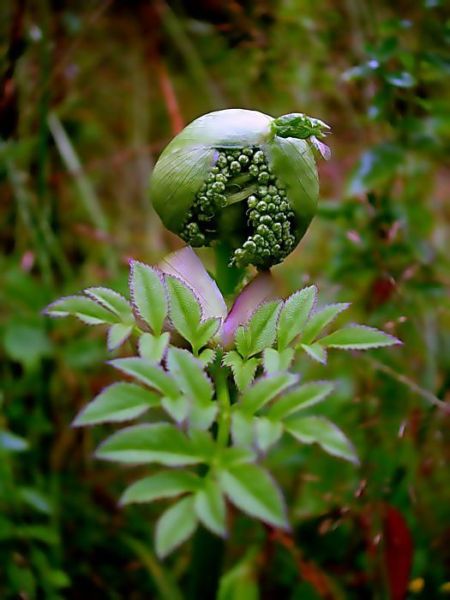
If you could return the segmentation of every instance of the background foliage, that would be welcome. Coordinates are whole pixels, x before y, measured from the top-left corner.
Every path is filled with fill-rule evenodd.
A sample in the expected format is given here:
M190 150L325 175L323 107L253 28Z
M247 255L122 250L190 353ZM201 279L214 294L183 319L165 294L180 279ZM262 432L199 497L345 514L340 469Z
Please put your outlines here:
M0 6L0 279L1 406L0 413L0 598L177 598L176 579L184 586L195 559L188 545L162 565L152 553L150 541L156 512L151 506L118 508L116 498L137 473L94 461L91 453L102 435L101 428L79 431L69 426L77 411L115 377L102 363L105 357L103 334L74 323L52 323L40 315L43 307L55 298L97 284L125 290L129 258L152 263L180 242L162 229L151 208L146 189L153 162L172 135L201 112L238 105L276 115L299 110L331 123L333 160L320 164L322 193L320 213L296 253L274 270L285 295L310 282L318 284L323 301L352 302L352 319L379 327L403 339L404 347L362 355L331 355L326 377L339 380L338 394L326 410L354 441L363 463L358 469L325 456L315 446L295 454L288 443L270 457L269 466L280 474L295 523L296 546L242 517L235 522L225 555L224 598L255 598L257 580L262 598L441 598L450 592L450 521L449 440L450 324L448 239L450 171L445 161L450 148L449 75L450 15L440 0L408 2L311 2L304 0L198 2L180 1L89 2L9 0ZM323 377L323 371L305 357L298 366L305 378ZM242 596L232 595L237 580Z

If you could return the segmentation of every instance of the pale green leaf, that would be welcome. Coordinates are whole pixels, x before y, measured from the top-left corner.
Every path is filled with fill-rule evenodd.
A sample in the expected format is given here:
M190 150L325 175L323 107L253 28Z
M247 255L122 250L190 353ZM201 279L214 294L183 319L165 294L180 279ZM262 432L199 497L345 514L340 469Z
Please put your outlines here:
M155 545L157 554L160 558L164 558L191 536L197 527L197 520L194 508L194 497L187 497L179 501L168 509L161 517L156 524L155 539Z
M334 387L332 383L327 381L314 381L305 384L294 389L283 396L275 403L270 408L268 414L269 418L276 420L282 419L296 412L313 406L321 402L330 394Z
M147 323L156 335L160 334L167 315L168 307L166 292L160 275L156 269L137 261L132 261L130 269L130 289L134 305L142 319Z
M281 309L281 301L274 301L263 304L259 307L252 316L246 326L241 326L237 329L235 339L237 349L244 358L250 357L273 345L276 338L277 322L279 313Z
M163 397L161 401L161 405L168 414L176 423L180 424L184 422L189 415L190 407L190 403L188 398L183 395L173 397Z
M312 314L303 331L301 339L302 343L310 345L313 342L326 326L330 324L340 313L349 307L349 303L337 303L328 305L316 311Z
M177 331L194 347L196 343L200 323L202 315L200 304L194 293L186 284L176 277L167 275L165 278L169 294L169 313L171 322Z
M106 422L121 422L130 420L142 415L150 408L159 405L159 397L152 392L132 383L122 382L118 382L107 387L88 404L79 414L74 421L73 425L77 426L90 425Z
M260 378L250 387L244 391L239 402L242 410L249 414L253 414L259 410L272 400L283 391L297 382L299 378L298 374L286 373L277 373Z
M162 360L169 344L170 340L170 335L167 331L158 336L155 336L149 333L144 333L139 337L138 347L140 356L154 363L159 364Z
M264 370L267 374L271 374L283 371L287 371L290 367L295 353L294 349L288 347L281 351L276 350L272 348L266 348L263 352L263 360Z
M193 350L197 353L200 349L204 347L218 331L220 327L221 323L221 318L210 318L206 320L199 323L197 331L195 337L192 341Z
M107 309L118 316L123 324L132 325L134 322L134 317L130 303L120 294L115 291L108 288L100 287L93 287L85 290L84 293L91 298L99 303Z
M229 351L224 355L223 364L231 368L236 385L240 391L241 391L248 387L253 381L260 360L254 357L246 360L242 358L238 352L234 351Z
M258 448L263 452L267 452L280 438L283 432L283 427L281 423L265 417L258 417L255 421L255 437Z
M231 417L231 433L234 445L240 447L249 448L253 445L254 437L253 417L241 411L238 406L234 405Z
M195 402L204 404L211 400L213 393L212 383L204 371L201 362L195 358L187 351L179 348L171 347L168 352L168 357L167 361L169 370L171 375L176 382L179 388Z
M198 358L204 367L205 367L211 364L214 360L216 355L216 351L210 348L205 348L205 349L201 351L197 358Z
M361 325L352 325L338 330L327 336L319 340L320 344L325 347L353 350L361 350L389 346L401 343L398 339L377 329Z
M129 486L122 495L120 502L123 505L133 503L138 503L151 502L158 499L174 497L187 492L192 492L199 488L201 480L194 474L188 471L173 469L169 471L164 471L141 479Z
M327 361L327 353L326 349L317 342L310 344L300 344L298 348L302 348L313 360L325 365Z
M204 526L217 535L222 536L226 536L226 507L224 498L222 492L218 483L208 477L203 482L203 486L195 493L195 509L198 519Z
M124 373L133 377L139 381L160 392L166 396L175 397L179 395L179 391L173 379L160 367L150 363L145 358L131 357L111 360L109 364L113 366Z
M116 323L109 328L107 338L107 346L109 351L115 350L123 344L129 337L133 329L133 325L128 325L121 323Z
M112 324L116 323L120 320L116 315L97 302L89 298L82 296L68 296L55 301L44 310L46 314L53 317L59 317L74 316L78 318L83 322L90 325L94 325L107 323Z
M220 478L221 488L233 504L248 514L277 527L288 529L288 524L283 497L279 489L268 472L260 466L249 464L241 464L220 472Z
M304 417L295 417L285 422L285 428L293 437L302 443L307 444L317 443L328 453L356 464L360 464L354 448L350 441L338 427L324 417L310 416Z
M309 317L311 311L316 300L317 294L317 290L316 286L310 286L299 291L290 296L284 303L280 312L278 323L278 349L283 350L301 333Z
M132 464L158 463L170 466L183 466L204 462L206 457L202 456L195 446L179 429L172 425L164 423L137 425L120 430L108 438L96 451L96 457L103 459Z

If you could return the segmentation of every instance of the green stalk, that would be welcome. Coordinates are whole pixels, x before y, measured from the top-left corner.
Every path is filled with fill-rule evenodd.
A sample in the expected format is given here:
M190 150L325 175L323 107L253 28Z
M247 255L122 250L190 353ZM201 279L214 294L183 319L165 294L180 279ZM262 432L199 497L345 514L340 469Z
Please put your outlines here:
M228 443L230 431L231 413L231 407L230 396L227 381L226 373L223 368L219 365L216 373L215 380L217 400L219 407L217 442L219 448L225 448Z

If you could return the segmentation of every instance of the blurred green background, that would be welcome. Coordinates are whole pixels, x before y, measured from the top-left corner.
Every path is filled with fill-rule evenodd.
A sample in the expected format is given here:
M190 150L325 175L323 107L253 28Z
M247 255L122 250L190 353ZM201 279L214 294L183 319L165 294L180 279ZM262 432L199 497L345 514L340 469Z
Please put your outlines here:
M337 378L339 390L327 410L355 442L363 464L358 470L309 447L298 455L287 442L269 457L267 464L280 477L289 503L297 544L293 549L245 518L237 519L226 547L224 572L238 565L240 588L228 600L254 600L258 585L261 599L389 599L450 597L450 306L449 293L450 203L450 12L443 1L272 0L136 0L132 1L2 0L0 7L0 582L0 599L178 599L174 580L184 589L192 560L189 543L161 566L152 553L152 529L159 507L117 507L118 494L137 472L92 460L92 452L103 432L71 429L70 422L80 408L114 378L106 358L103 332L72 322L50 322L40 314L45 305L59 296L101 284L125 290L129 257L152 263L181 242L162 228L148 200L147 183L154 162L170 138L197 115L225 107L251 108L278 115L299 110L330 123L332 160L320 163L321 209L297 251L274 270L286 295L309 282L317 283L322 301L352 301L351 319L385 329L404 341L402 348L359 355L333 354L326 369L304 358L297 366L305 378Z

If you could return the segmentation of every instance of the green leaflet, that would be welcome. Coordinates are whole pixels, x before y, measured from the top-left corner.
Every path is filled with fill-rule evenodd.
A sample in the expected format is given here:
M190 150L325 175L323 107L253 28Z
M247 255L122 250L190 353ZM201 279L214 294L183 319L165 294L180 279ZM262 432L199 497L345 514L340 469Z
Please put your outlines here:
M107 346L109 351L115 350L123 344L128 339L131 334L133 329L133 325L129 325L118 323L111 326L108 331L107 340Z
M320 363L325 365L327 361L327 352L325 348L318 343L314 343L312 344L299 344L299 348L303 349L312 359Z
M267 374L271 374L288 370L294 358L295 350L288 347L281 351L276 350L272 348L266 348L263 352L263 360L264 370Z
M156 525L155 538L156 552L159 557L163 558L169 554L190 537L197 527L197 520L194 508L194 501L193 497L188 497L179 501L173 505L161 516Z
M133 325L134 319L131 306L127 300L120 294L108 288L100 287L93 287L85 290L85 294L102 305L108 310L117 315L120 319L122 323L129 325Z
M295 417L285 422L285 429L296 439L305 444L318 443L327 453L344 459L355 464L360 464L354 448L352 444L340 429L328 420L322 417L310 416L303 417Z
M213 421L217 412L217 404L212 402L213 391L213 387L211 382L203 370L201 362L196 359L188 351L171 347L168 352L168 367L171 375L176 382L180 390L189 398L191 407L190 414L190 425L201 429L205 429L209 428Z
M314 312L311 316L305 327L302 335L301 342L308 345L312 344L317 337L325 327L329 324L343 311L349 307L349 303L338 303L328 305Z
M150 363L144 358L133 357L129 358L117 359L110 361L110 364L124 373L133 377L139 381L160 392L165 396L176 397L179 393L177 386L170 376L160 367Z
M317 294L317 290L316 286L311 286L291 295L284 303L280 312L278 323L278 349L283 350L289 346L294 339L301 333L309 317L311 311L316 300Z
M260 360L255 357L245 360L235 351L230 351L224 355L223 362L224 365L230 367L232 371L234 380L239 391L242 391L252 383Z
M155 394L133 383L122 382L118 382L107 387L82 410L73 423L75 426L90 425L106 422L121 422L133 419L143 414L150 408L159 405L159 397Z
M174 497L187 492L192 492L199 488L201 480L194 474L188 471L176 469L172 470L162 471L154 475L149 476L139 480L128 487L123 494L120 500L121 505L133 503L151 502L158 499Z
M144 333L140 336L138 344L139 352L140 356L154 363L159 364L162 360L169 344L170 340L170 333L165 332L159 336L155 336L149 333Z
M158 423L149 425L137 425L120 430L108 438L100 446L95 453L98 458L131 464L144 464L154 462L169 466L182 466L196 464L205 461L208 457L203 456L197 447L175 426L164 423Z
M130 289L134 304L139 314L157 336L161 334L162 328L167 315L168 307L165 289L160 275L156 269L137 261L132 261L130 268Z
M271 406L268 412L269 419L277 420L282 419L296 412L313 406L321 402L330 394L333 389L333 383L325 381L317 381L315 382L309 382L292 390L284 395L275 403Z
M246 326L241 326L236 330L235 341L237 349L244 358L248 358L260 352L266 348L272 346L275 341L278 316L281 309L281 301L273 301L264 304L259 307L252 316Z
M361 325L352 325L338 330L318 341L322 346L336 348L352 350L361 350L394 345L402 343L398 339L377 329Z
M283 428L282 423L270 419L265 417L259 417L255 419L255 436L256 444L259 450L264 453L268 451L280 438L283 432Z
M211 531L217 535L222 536L226 536L226 507L223 494L218 483L209 477L203 480L203 484L198 490L195 495L195 511L200 522Z
M197 337L202 315L200 304L194 293L186 284L176 277L168 275L165 278L169 294L170 312L170 319L177 331L194 347L196 344Z
M102 305L92 299L82 296L75 296L62 297L48 306L45 311L47 315L54 317L74 316L78 318L83 322L89 325L94 325L107 323L112 324L119 322L119 317L114 313L109 310Z
M299 375L284 372L266 376L259 379L250 387L245 390L241 397L239 404L242 410L249 414L253 414L262 408L284 390L293 385L298 381Z
M221 471L219 475L221 488L233 504L248 514L270 524L284 529L289 528L283 498L277 486L267 471L258 465L244 464Z

